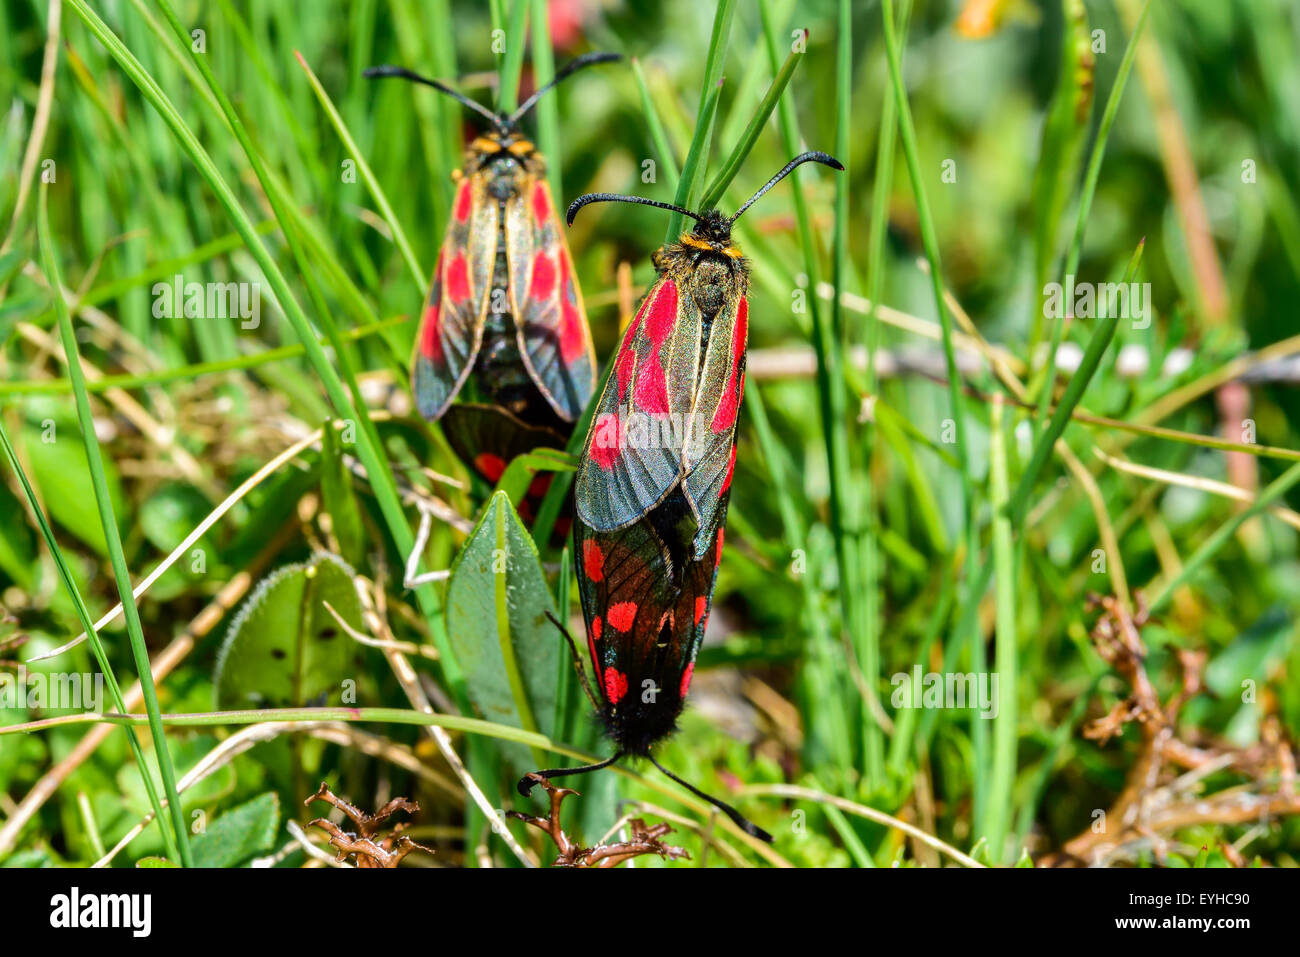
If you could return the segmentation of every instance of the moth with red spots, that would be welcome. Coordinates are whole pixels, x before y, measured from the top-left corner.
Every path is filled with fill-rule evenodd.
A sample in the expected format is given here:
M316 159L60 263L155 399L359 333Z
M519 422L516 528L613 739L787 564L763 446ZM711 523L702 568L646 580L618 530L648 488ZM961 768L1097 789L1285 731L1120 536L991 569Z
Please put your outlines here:
M439 420L454 452L488 483L495 484L511 459L540 446L562 448L594 391L595 357L579 287L545 174L546 161L517 125L541 95L580 68L619 59L619 54L593 52L569 63L511 114L494 113L439 82L398 67L371 67L364 76L395 76L430 85L487 118L493 128L469 143L463 171L455 172L456 189L450 217L425 305L412 364L411 384L418 410L426 420ZM536 506L531 490L521 509Z
M520 780L518 789L527 796L535 780L598 770L625 756L648 758L668 776L721 809L744 831L768 841L772 838L725 803L701 792L659 765L650 751L676 728L706 628L720 558L736 452L736 423L743 394L748 324L748 264L731 238L732 225L754 202L799 165L811 161L842 170L842 164L825 153L810 151L795 157L729 219L714 210L698 213L639 197L600 193L583 195L568 208L568 223L585 204L606 201L632 202L675 210L697 221L693 229L654 254L658 276L625 333L604 390L597 404L575 480L574 551L591 661L596 673L601 718L617 750L609 760L588 767L544 770Z

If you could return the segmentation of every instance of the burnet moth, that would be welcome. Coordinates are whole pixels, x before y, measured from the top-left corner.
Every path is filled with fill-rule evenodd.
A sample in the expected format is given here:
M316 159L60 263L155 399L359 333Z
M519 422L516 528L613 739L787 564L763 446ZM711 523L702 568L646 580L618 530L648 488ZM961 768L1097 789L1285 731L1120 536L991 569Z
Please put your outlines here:
M748 324L748 264L731 238L732 225L760 197L798 166L810 160L842 171L842 164L826 153L811 151L795 157L728 219L715 210L698 213L640 197L603 193L582 195L568 208L568 223L587 204L608 201L637 203L673 210L695 219L695 227L654 254L658 276L626 331L595 413L575 478L574 551L590 655L600 693L596 706L616 750L609 759L586 767L543 770L522 779L517 788L526 797L536 780L597 771L625 756L647 758L666 775L720 809L747 833L770 842L772 838L725 803L704 793L661 766L652 755L653 746L675 731L706 628L721 553L736 451L736 422L743 394Z
M419 413L430 421L439 420L454 452L488 483L496 483L511 459L540 446L562 448L594 390L595 356L579 287L546 177L546 160L519 128L519 122L548 90L581 68L622 58L616 53L589 53L570 62L511 114L495 113L443 84L400 67L380 66L363 71L366 77L398 77L429 85L486 118L492 126L468 145L464 170L453 173L456 188L450 217L423 312L412 364L411 384ZM549 476L540 476L519 508L524 520L542 492Z

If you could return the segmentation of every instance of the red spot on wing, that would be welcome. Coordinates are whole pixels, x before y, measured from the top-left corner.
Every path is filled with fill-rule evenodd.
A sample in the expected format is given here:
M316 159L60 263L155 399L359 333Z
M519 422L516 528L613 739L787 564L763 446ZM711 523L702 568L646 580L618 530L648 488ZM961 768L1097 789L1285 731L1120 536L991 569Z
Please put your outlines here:
M614 604L607 611L606 618L610 625L620 632L628 632L634 623L637 610L637 603L629 601Z
M488 481L494 483L499 480L505 469L507 464L501 457L494 454L485 452L476 456L473 463L476 470Z
M663 416L669 413L666 378L656 349L638 369L634 390L634 399L638 410L650 415Z
M446 280L448 297L455 302L460 302L469 298L470 292L467 261L463 251L457 254L448 267Z
M551 209L546 190L543 184L539 183L534 188L532 200L534 216L539 227L545 223L551 216Z
M736 445L732 443L729 462L722 486L719 495L724 494L728 491L732 481L734 470L736 455Z
M636 371L634 393L636 406L644 413L657 416L668 415L669 407L666 379L660 355L661 347L669 336L677 320L677 284L670 280L665 280L651 302L642 308L633 325L649 310L645 323L645 334L650 344L649 352ZM622 362L629 361L627 374L631 374L630 361L620 357L620 399L625 391L625 378ZM629 330L624 349L629 352L633 330Z
M420 352L427 358L437 364L443 364L443 351L439 318L440 314L440 305L436 303L428 306L425 310L422 321L422 331L420 345Z
M737 379L740 374L739 369L745 346L747 331L747 298L740 299L733 335L733 345L732 366L726 387L715 413L711 428L716 433L723 432L734 425L738 411L743 382L738 389Z
M535 300L545 301L551 297L554 292L556 281L556 271L554 263L545 251L539 251L535 256L528 296Z
M670 280L665 280L650 307L650 313L646 322L646 334L655 350L667 339L677 321L678 293L676 282Z
M566 364L570 363L586 350L586 339L583 319L574 302L575 297L572 282L570 264L566 255L561 251L560 258L560 295L562 316L559 333L561 358Z
M705 613L707 606L707 598L702 595L696 597L694 611L694 621L697 626L700 623Z
M628 680L626 675L612 667L607 667L604 673L604 684L607 700L612 704L616 704L626 695L628 688Z
M621 423L617 414L605 412L599 415L595 424L589 454L599 467L606 471L610 471L621 455L622 441Z
M679 697L683 699L686 697L693 676L694 662L690 662L687 666L682 675L679 693Z
M462 182L457 196L455 209L454 213L456 220L462 224L468 222L471 210L472 202L472 195L470 183L467 179Z
M595 640L599 640L601 638L603 627L603 623L600 616L596 616L593 620L591 630L592 636Z
M596 542L588 540L583 542L583 552L582 556L584 572L590 581L599 582L604 578L603 570L604 556L602 551Z

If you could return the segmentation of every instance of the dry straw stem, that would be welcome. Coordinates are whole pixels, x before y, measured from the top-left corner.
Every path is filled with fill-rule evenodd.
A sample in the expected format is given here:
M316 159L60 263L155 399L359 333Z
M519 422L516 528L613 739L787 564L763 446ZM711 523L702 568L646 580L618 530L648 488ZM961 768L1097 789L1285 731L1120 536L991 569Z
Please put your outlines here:
M380 580L371 590L359 576L355 586L365 622L374 636L409 702L418 711L433 716L436 712L408 658L395 639L388 624L386 612L386 593ZM534 867L538 864L525 850L510 831L499 810L494 807L468 770L453 746L450 737L443 728L429 724L427 732L470 798L484 815L492 829L517 859L526 867Z
M1108 454L1099 448L1093 447L1093 454L1116 470L1167 484L1182 486L1248 503L1254 502L1255 498L1250 492L1227 483L1204 477L1179 473L1140 464ZM1268 507L1266 511L1300 531L1300 513L1281 505Z
M264 465L232 492L195 528L154 570L132 589L133 598L139 599L175 562L181 558L196 541L238 502L283 465L320 440L321 434L319 428L306 438L295 443ZM33 657L28 661L35 661L57 656L86 640L86 632L76 638L52 650ZM123 613L123 605L119 603L94 624L97 631L116 620Z

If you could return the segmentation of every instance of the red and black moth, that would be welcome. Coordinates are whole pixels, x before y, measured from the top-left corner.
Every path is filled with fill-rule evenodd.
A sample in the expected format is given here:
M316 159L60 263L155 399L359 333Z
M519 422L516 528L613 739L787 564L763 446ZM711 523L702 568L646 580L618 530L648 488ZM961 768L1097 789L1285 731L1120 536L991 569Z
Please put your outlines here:
M748 264L731 238L732 225L754 202L799 165L812 161L840 170L843 165L827 154L810 150L794 158L728 219L715 210L698 213L644 198L603 193L583 195L568 208L568 223L585 204L607 201L639 203L677 211L697 221L693 229L657 251L653 260L659 275L625 333L605 388L597 404L575 480L574 551L590 654L600 692L599 713L616 750L610 759L588 767L542 770L521 780L517 789L526 796L536 780L599 770L624 756L647 758L668 776L719 808L747 833L771 842L771 837L725 803L702 792L658 764L651 748L675 731L705 631L720 559L736 451L736 423L743 395L748 325Z
M545 159L519 128L519 121L549 89L578 69L622 58L616 53L591 53L573 60L511 114L495 113L445 85L396 66L372 67L363 73L369 77L400 77L434 87L488 119L492 128L468 144L463 171L453 173L456 188L447 229L425 305L412 363L411 383L418 410L429 421L439 420L455 454L486 481L495 484L512 458L538 447L562 448L595 389L595 355L578 284L547 180ZM549 478L540 475L519 509L527 522Z

